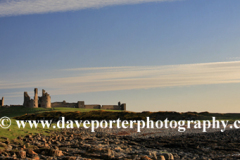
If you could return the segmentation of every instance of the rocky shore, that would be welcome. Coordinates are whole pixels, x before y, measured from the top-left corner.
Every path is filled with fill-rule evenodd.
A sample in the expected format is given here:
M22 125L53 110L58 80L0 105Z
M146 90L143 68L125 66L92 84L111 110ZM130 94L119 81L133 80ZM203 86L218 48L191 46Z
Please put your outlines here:
M6 150L0 152L0 159L46 159L73 160L96 159L121 159L126 160L131 159L140 160L161 159L159 160L188 159L211 159L215 160L230 159L236 159L240 158L240 134L239 130L231 130L229 129L222 133L218 130L210 130L206 133L203 133L199 130L190 130L181 134L175 129L144 129L138 134L135 129L114 129L97 129L96 132L92 133L87 129L64 129L56 132L52 132L49 137L41 134L40 133L36 135L29 134L25 137L19 137L14 142L10 142L7 138L2 142L0 142L0 146Z

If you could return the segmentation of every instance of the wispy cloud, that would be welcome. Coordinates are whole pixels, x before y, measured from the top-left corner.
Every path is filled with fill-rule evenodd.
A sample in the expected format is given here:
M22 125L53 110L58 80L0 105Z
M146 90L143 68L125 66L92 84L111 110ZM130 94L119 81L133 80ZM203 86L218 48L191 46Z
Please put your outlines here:
M235 60L240 60L240 57L230 57L227 59L232 61L234 60L237 61Z
M26 79L21 82L14 80L5 81L0 84L0 89L30 88L33 88L37 86L41 88L46 88L51 95L72 94L90 92L107 91L120 90L143 89L166 87L183 86L213 84L240 83L240 61L234 61L232 62L221 62L209 63L191 64L177 65L155 66L141 66L111 67L89 68L77 68L64 70L58 73L63 77L50 79L32 80ZM67 72L69 76L65 76Z
M155 2L174 1L172 0L2 0L4 1L0 1L0 16L6 16L19 15L30 14L43 13L56 12L73 11L90 8L97 8L114 5L134 4L150 2Z

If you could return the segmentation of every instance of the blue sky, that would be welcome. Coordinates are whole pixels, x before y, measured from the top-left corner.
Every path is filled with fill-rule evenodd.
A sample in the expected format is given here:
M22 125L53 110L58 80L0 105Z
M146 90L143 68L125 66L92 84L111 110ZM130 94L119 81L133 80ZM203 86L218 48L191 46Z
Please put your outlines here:
M119 101L127 103L127 109L131 111L142 111L146 110L155 111L163 110L180 111L240 112L239 104L240 76L240 47L240 16L240 2L236 0L183 0L179 1L161 0L106 0L100 1L90 0L61 0L57 2L53 0L1 0L0 5L0 62L1 66L0 91L0 96L5 96L5 104L23 104L23 91L28 91L33 98L33 88L45 89L51 96L53 101L60 101L65 100L71 102L83 100L88 104L115 104Z

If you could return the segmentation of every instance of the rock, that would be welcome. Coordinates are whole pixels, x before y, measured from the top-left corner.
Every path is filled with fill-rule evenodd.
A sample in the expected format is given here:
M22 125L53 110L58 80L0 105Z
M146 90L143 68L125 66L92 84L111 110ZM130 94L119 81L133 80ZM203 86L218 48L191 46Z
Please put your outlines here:
M40 160L39 156L38 155L34 155L32 158L32 160Z
M57 146L61 146L62 144L58 141L56 141L57 145Z
M52 147L57 150L59 150L59 147L57 146Z
M12 146L11 145L7 145L6 149L4 150L9 151L13 150L12 149Z
M10 141L8 140L4 142L7 144L10 145Z
M66 156L62 159L65 160L76 160L78 158L74 156Z
M30 135L25 136L28 138L32 138L32 135L28 134Z
M7 157L10 155L6 152L3 152L2 154Z
M134 156L133 160L138 160L139 158L137 154L136 156Z
M157 157L156 152L152 152L153 159L156 160L157 160Z
M126 148L126 150L124 150L128 153L130 153L132 150L132 148Z
M166 160L164 156L162 155L160 155L159 158L159 160Z
M44 145L44 147L49 147L48 143L45 142Z
M26 147L29 148L31 146L30 143L26 143Z
M4 147L7 146L5 143L0 142L0 147Z
M76 129L72 130L67 130L65 137L63 134L65 130L61 133L55 132L49 136L39 135L33 136L33 141L27 141L32 136L24 137L24 143L18 143L19 141L8 142L8 144L0 142L0 147L5 149L8 145L12 146L12 151L6 151L0 150L0 159L7 158L14 159L14 153L16 153L19 159L43 159L76 160L86 160L87 158L94 159L119 159L128 160L133 159L137 160L144 159L166 160L183 159L234 159L235 157L230 156L240 151L240 147L238 147L238 137L240 136L240 132L236 130L231 133L227 131L223 133L217 132L213 133L195 134L183 134L179 136L171 136L176 134L168 130L164 132L173 133L163 137L154 135L154 134L148 131L151 136L141 136L142 133L124 136L120 136L117 134L113 134L107 133L105 137L103 132L98 133L99 138L96 138L96 133L91 133L89 130ZM106 145L108 141L111 145ZM21 146L22 150L18 150ZM22 145L25 144L26 148ZM228 154L229 156L223 156Z
M64 155L61 150L53 149L50 150L50 155L53 156L59 157Z
M173 155L175 159L180 159L180 156L178 154L174 153Z
M116 153L117 152L121 152L122 150L119 146L115 148Z
M22 150L20 150L19 153L19 157L22 159L26 158L26 151Z
M30 148L28 149L27 150L27 154L32 155L30 156L37 155L37 153L32 150L34 149Z
M174 158L172 154L170 153L166 153L162 154L165 158L167 160L174 160Z
M151 158L149 158L149 157L145 155L146 156L142 156L141 155L140 160L151 160Z
M114 152L110 149L108 147L108 153L107 151L108 157L114 157Z
M17 155L14 153L12 156L13 159L17 159Z

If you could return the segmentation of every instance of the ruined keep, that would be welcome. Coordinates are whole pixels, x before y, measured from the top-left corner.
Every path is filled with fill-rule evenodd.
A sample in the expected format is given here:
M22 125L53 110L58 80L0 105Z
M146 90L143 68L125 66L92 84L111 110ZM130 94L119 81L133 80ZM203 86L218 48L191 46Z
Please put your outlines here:
M31 99L27 92L24 92L24 101L23 106L30 108L36 108L40 107L47 108L51 108L51 99L50 95L46 92L45 91L43 88L42 93L42 97L38 97L38 90L36 87L34 90L34 99Z
M2 99L0 101L0 107L4 106L4 97L2 97Z
M39 97L39 107L47 108L51 108L51 99L50 95L46 92L45 91L43 88L42 93L42 97Z

